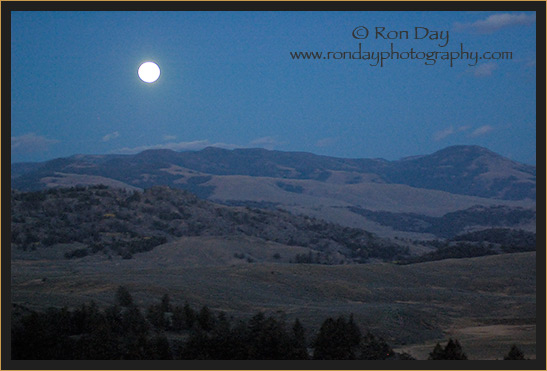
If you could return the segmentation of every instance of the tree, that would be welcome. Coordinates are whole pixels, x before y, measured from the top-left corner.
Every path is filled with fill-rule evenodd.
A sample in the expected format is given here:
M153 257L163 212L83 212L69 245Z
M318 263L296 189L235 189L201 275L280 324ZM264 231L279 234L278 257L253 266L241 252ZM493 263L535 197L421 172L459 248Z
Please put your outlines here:
M166 313L167 312L171 312L171 308L169 295L167 294L166 294L162 297L161 304L161 308L162 312Z
M463 351L463 350L458 340L454 340L450 339L444 350L446 359L449 360L467 360L467 357Z
M215 319L210 310L207 306L203 306L198 315L197 318L198 323L201 328L205 331L209 331L213 329L214 325Z
M186 329L186 318L184 310L181 306L175 306L173 309L173 313L171 326L173 331L180 332L184 329Z
M149 330L149 326L141 312L139 308L133 305L128 307L128 309L123 312L122 317L122 325L126 332L134 337L141 336L146 336Z
M369 332L363 338L361 345L361 352L360 359L367 360L384 360L394 355L393 349L381 338L376 337L376 336Z
M161 304L157 305L152 304L148 308L146 313L146 317L149 322L155 327L159 329L165 329L169 326L162 308Z
M523 352L515 345L513 344L509 352L504 358L504 360L525 360Z
M308 359L309 357L307 350L306 342L305 337L305 330L298 318L297 318L294 323L292 328L291 349L290 355L289 359Z
M353 314L354 313L350 314L349 320L347 326L347 333L349 342L354 345L358 345L360 343L361 339L361 333L358 327L355 323L354 320Z
M443 349L438 342L434 349L430 354L428 358L430 360L467 360L467 357L464 352L458 340L449 339L448 343Z
M169 343L165 335L156 335L153 339L151 345L151 358L157 360L169 360L173 359Z
M444 355L444 351L442 345L441 347L440 343L437 343L433 350L429 355L428 359L431 360L442 360Z
M184 344L181 350L180 355L180 359L195 359L199 360L212 359L212 356L209 351L209 344L210 346L209 336L200 327L195 327L192 331L188 339Z
M114 334L118 335L122 334L125 330L122 326L122 315L120 307L116 305L107 308L104 312L104 316L107 323L109 327Z
M290 336L286 330L286 324L283 318L277 319L272 316L266 317L260 312L249 321L247 341L248 347L248 359L276 359L278 360L291 358L292 345Z
M128 290L123 286L119 286L116 293L116 300L119 305L123 307L127 307L131 305L133 301L132 297Z
M94 325L92 331L83 335L77 342L77 353L76 358L85 359L119 359L121 355L118 339L112 332L108 324L104 318L102 318L98 325Z
M324 321L316 338L314 344L314 359L333 360L355 359L355 351L359 345L361 335L351 319L347 322L341 315L337 320L330 318Z
M191 329L196 321L197 313L192 309L188 303L185 303L185 304L183 309L185 318L186 326L187 329Z

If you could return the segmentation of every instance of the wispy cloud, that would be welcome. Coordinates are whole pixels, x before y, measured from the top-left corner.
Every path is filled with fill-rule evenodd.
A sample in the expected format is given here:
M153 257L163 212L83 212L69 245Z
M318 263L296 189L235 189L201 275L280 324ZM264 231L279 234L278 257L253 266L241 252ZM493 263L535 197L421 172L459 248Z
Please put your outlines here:
M486 134L490 132L495 129L492 126L488 125L484 125L474 130L470 135L471 137L475 137L480 136Z
M30 133L19 136L11 137L11 151L14 153L28 153L48 151L50 145L60 142L58 140L52 139L47 138L43 136L37 135L34 133Z
M479 77L484 77L491 76L493 72L493 71L497 69L497 64L493 62L488 62L490 63L481 64L476 66L469 69L469 71L473 73L474 76Z
M174 135L164 135L163 138L164 141L172 141L176 139L177 137Z
M249 146L254 147L262 147L270 150L281 144L275 137L270 136L267 136L263 137L257 138L249 142Z
M461 23L457 22L453 24L456 31L460 31L485 34L490 34L507 27L518 25L530 25L534 23L536 19L535 14L527 14L521 13L519 14L504 13L500 14L493 14L484 19L469 23Z
M452 126L449 127L443 130L439 131L434 134L434 139L435 141L439 141L453 134L454 134L454 130Z
M197 140L199 141L183 142L172 142L153 145L133 147L127 147L112 151L116 153L129 154L139 153L146 150L157 149L168 149L176 151L185 151L200 150L207 147L215 147L228 149L239 148L240 146L232 144L220 143L212 143L207 140Z
M107 134L108 135L103 136L102 140L103 142L107 142L114 139L119 137L120 135L118 131L115 131L115 132Z
M339 138L333 137L327 137L325 138L319 139L316 143L316 147L324 148L325 147L329 147L334 145L338 139Z
M451 124L451 126L435 133L434 133L433 137L435 141L439 141L444 139L456 133L466 131L470 129L469 125L458 126L460 127L454 128Z

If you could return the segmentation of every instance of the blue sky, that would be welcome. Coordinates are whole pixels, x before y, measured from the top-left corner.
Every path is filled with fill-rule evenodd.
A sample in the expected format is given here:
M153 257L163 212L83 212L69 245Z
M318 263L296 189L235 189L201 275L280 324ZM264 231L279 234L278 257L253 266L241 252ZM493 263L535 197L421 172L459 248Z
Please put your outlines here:
M535 164L536 150L536 25L534 12L13 12L11 57L12 99L11 145L12 162L45 160L77 154L133 153L152 148L168 148L176 150L196 150L211 145L227 148L258 147L288 151L303 151L338 157L398 159L407 156L430 153L455 144L474 144L483 146L519 162ZM421 60L386 60L381 68L369 60L333 59L293 60L289 52L356 52L360 42L362 51L390 51L391 43L398 52L456 52L462 49L473 52L513 52L510 60L481 60L474 66L467 60L438 60L431 66ZM161 67L161 78L153 84L143 83L137 76L138 65L151 59ZM367 39L355 39L351 33L360 25L370 30ZM409 38L386 39L388 31L408 31ZM440 39L434 40L434 31L448 32L448 43ZM384 31L376 33L377 27L385 27Z

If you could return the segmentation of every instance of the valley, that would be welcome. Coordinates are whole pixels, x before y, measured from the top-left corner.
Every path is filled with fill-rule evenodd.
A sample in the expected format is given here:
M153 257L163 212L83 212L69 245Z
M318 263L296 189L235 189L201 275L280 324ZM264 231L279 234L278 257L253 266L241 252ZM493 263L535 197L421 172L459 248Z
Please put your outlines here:
M75 309L92 301L104 309L116 304L115 291L121 286L127 288L138 306L146 308L168 294L174 305L205 306L234 320L247 320L258 312L303 322L310 345L325 318L352 315L363 334L369 331L383 338L398 352L425 360L437 342L446 343L448 338L457 338L470 359L501 359L515 341L528 358L536 357L536 229L535 167L516 163L478 146L456 146L431 154L391 162L378 159L341 159L309 154L250 149L226 150L211 147L195 153L153 150L134 155L79 155L38 164L13 164L11 202L11 298L14 319L50 307Z

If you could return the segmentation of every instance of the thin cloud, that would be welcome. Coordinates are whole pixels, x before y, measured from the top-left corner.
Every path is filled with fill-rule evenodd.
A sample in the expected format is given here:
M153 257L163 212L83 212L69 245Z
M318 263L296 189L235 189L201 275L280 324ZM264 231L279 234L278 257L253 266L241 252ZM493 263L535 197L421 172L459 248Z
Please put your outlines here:
M276 138L271 136L267 136L263 137L257 138L248 143L251 146L256 146L265 148L270 150L274 148L280 144Z
M120 135L118 131L115 131L115 132L105 135L102 139L103 142L107 142L114 139L119 137Z
M434 134L434 139L435 141L439 141L444 139L452 135L457 133L466 131L470 129L470 125L464 125L456 128L452 126L449 127L443 130L439 131Z
M43 136L37 135L34 133L29 133L19 136L11 137L11 151L14 153L24 153L43 152L48 150L51 145L59 142L58 140L52 139L47 138Z
M483 135L488 133L494 130L494 129L492 126L488 125L484 125L474 130L470 135L471 137L475 137Z
M443 130L439 131L434 134L434 139L435 141L439 141L451 135L455 132L453 127L451 126Z
M339 138L332 137L329 137L318 140L316 143L316 147L324 148L325 147L329 147L334 145L338 139Z
M505 28L518 25L530 25L534 23L536 19L535 13L529 15L522 13L519 14L504 13L500 14L494 14L489 16L485 19L476 21L471 23L461 23L457 22L453 24L456 31L460 31L484 34L491 34Z
M175 151L188 151L199 150L203 149L207 147L215 147L219 148L230 149L239 148L240 146L232 144L220 143L212 143L207 140L198 140L200 141L182 142L174 142L152 145L146 146L130 147L132 148L127 147L119 149L113 152L117 153L128 154L133 154L141 152L146 150L157 149L167 149Z
M174 135L164 135L163 138L163 140L168 141L172 141L176 139L177 137Z

